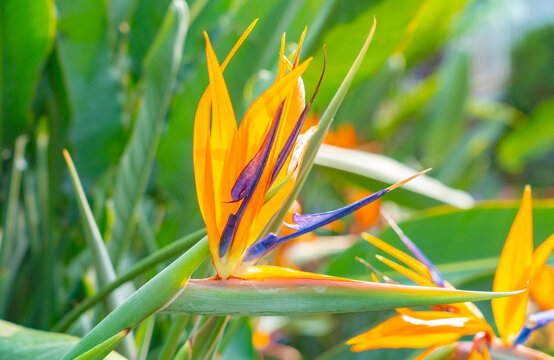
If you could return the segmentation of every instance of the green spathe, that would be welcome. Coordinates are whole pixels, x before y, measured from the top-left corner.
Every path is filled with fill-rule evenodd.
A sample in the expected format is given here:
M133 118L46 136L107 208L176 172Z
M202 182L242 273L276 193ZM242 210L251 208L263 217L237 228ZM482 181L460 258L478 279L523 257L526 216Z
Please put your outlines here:
M357 312L409 307L477 301L513 295L519 292L491 292L469 291L416 286L396 285L369 282L336 280L331 279L280 279L246 280L235 279L221 280L204 279L198 280L190 280L181 294L164 311L170 313L221 316L268 316Z

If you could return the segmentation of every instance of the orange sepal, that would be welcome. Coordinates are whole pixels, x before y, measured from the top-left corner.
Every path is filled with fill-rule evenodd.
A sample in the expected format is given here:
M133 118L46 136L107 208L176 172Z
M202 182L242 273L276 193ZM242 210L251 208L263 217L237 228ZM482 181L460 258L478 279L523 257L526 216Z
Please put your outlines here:
M350 282L357 282L359 281L337 277L301 271L284 267L265 265L260 265L256 266L250 266L241 271L238 275L234 273L234 277L244 280L256 280L279 279L305 279L328 280Z
M501 255L494 279L493 291L513 291L525 288L527 281L524 277L532 263L533 253L532 218L532 202L530 186L525 187L520 208L510 230ZM496 325L503 341L507 346L513 340L525 322L527 301L529 296L527 291L509 298L492 299L492 307Z
M381 250L386 252L397 259L401 261L412 269L416 271L420 275L426 279L431 280L431 276L428 270L424 265L414 258L407 254L397 249L372 235L368 233L362 233L362 237L367 241Z
M533 299L542 310L547 310L554 309L554 268L548 265L543 265L540 269L537 274L532 281L530 287L530 292Z
M346 343L352 346L352 351L361 351L378 348L424 348L433 346L444 345L454 342L461 336L474 334L483 330L483 323L478 319L471 317L464 317L449 312L429 311L409 311L388 320L367 332L351 339Z

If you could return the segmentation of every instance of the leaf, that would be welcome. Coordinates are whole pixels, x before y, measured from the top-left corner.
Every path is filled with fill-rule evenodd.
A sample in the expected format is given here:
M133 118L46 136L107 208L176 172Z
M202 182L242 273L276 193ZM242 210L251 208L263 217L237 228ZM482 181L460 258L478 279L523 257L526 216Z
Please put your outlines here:
M103 240L87 200L74 164L68 152L64 150L64 156L68 166L75 191L81 219L85 232L89 248L92 254L95 271L101 288L116 280L116 274ZM108 312L113 310L124 302L125 296L121 290L115 290L108 295L107 308ZM124 342L124 349L125 354L132 358L136 358L136 349L134 348L132 336ZM128 331L121 338L122 340L129 331ZM96 350L91 354L97 354ZM97 351L101 351L101 347Z
M18 241L19 236L18 229L22 225L20 216L20 200L19 202L22 174L27 166L25 158L25 152L28 141L27 135L20 135L16 140L11 172L9 190L7 200L7 206L3 221L2 232L0 240L0 316L5 317L7 311L11 293L11 288L20 265L21 258L16 255L16 251L21 241Z
M439 0L429 0L427 4L422 7L425 9L422 13L411 35L402 52L410 64L412 64L417 61L428 55L433 51L450 35L452 26L452 20L456 18L464 7L470 1L464 0L445 1Z
M177 351L180 341L180 339L185 331L188 324L190 320L190 316L173 316L171 319L171 326L169 330L164 337L164 341L161 349L159 353L159 359L172 359Z
M64 334L36 330L23 327L1 320L0 321L0 360L32 360L36 359L47 360L58 360L63 354L66 351L76 344L79 339L75 337ZM123 356L113 352L105 358L111 360L124 360Z
M453 51L449 55L439 71L438 89L431 101L431 105L424 120L423 129L423 138L422 147L425 163L429 166L434 166L441 163L464 131L464 110L469 86L468 82L469 76L469 60L467 54L461 51Z
M551 152L554 147L554 116L554 99L542 104L534 110L527 122L509 132L501 141L498 148L498 152L501 163L505 168L512 172L520 171L527 163L542 157Z
M212 354L216 351L226 326L229 317L209 317L202 325L199 330L195 332L192 345L192 355L190 360L204 360L212 358L211 354Z
M345 18L335 20L337 24L329 29L322 37L320 44L325 44L328 53L327 68L323 85L318 94L316 104L328 104L336 90L343 80L345 74L350 67L351 62L356 56L358 47L364 42L368 29L375 17L377 21L377 29L372 43L371 56L365 59L360 67L359 73L353 85L355 85L375 73L393 53L405 36L410 24L422 6L423 0L412 1L408 0L400 0L398 1L384 1L362 2L356 6L352 6L352 2L339 2L339 6L349 7L350 13L344 14ZM320 74L323 58L318 49L314 54L314 60L304 77L305 84L316 84ZM336 11L340 15L340 8Z
M79 165L84 181L97 176L109 166L122 150L122 116L118 73L111 64L111 53L107 36L107 17L106 2L93 0L58 0L56 4L59 32L56 45L65 82L72 114L71 137L74 158Z
M371 178L385 183L394 184L418 172L406 166L395 160L384 155L370 153L358 150L348 149L322 144L316 156L315 163L318 165L344 171ZM427 175L423 175L418 178L405 184L402 188L446 204L462 208L466 208L471 207L474 203L473 198L468 194L462 191L447 187L439 181L432 178Z
M223 280L203 279L201 280L190 280L180 296L166 308L163 312L197 315L228 316L272 316L285 315L290 316L299 315L369 311L418 306L483 300L510 295L515 293L471 292L467 291L384 284L378 283L312 279L281 279L247 280L233 279Z
M485 262L499 257L510 228L519 207L519 200L517 201L489 201L480 203L472 209L462 210L446 206L437 207L414 214L413 219L402 222L398 224L405 234L437 265L466 261ZM554 200L534 200L533 205L533 222L534 242L537 246L545 240L552 232L552 220L554 216ZM392 230L388 228L380 235L381 239L394 246L402 249L403 247Z
M168 303L177 296L187 282L188 278L204 260L208 257L209 253L207 237L205 237L133 294L121 305L108 315L97 325L73 348L65 354L62 359L68 360L87 351L110 337L126 328L133 328L146 318L166 307Z
M125 337L129 333L130 329L124 329L124 330L108 339L75 359L76 360L101 360L111 353L115 348Z
M0 47L0 102L1 106L0 113L0 142L3 147L12 147L16 136L29 129L31 122L31 105L40 71L53 44L56 22L54 14L54 0L3 0L0 5L0 32L2 36Z
M131 138L121 159L116 178L114 201L114 224L111 230L110 253L115 264L119 264L128 246L128 242L133 226L133 216L144 194L151 171L170 101L176 76L181 60L182 51L188 24L188 8L185 2L180 0L174 0L170 7L151 48L145 58L144 67L145 94L140 106L138 115Z
M131 69L133 76L139 79L141 72L143 60L155 38L158 30L159 30L171 1L167 0L161 0L159 1L137 1L133 14L130 20L129 45L129 55L131 62Z
M85 300L74 308L61 319L56 324L53 328L56 331L64 331L82 314L96 304L101 301L115 289L134 278L140 274L160 263L184 252L190 248L196 242L206 235L206 231L202 229L176 240L169 245L153 253L139 261L119 275L117 279L101 289L92 297Z

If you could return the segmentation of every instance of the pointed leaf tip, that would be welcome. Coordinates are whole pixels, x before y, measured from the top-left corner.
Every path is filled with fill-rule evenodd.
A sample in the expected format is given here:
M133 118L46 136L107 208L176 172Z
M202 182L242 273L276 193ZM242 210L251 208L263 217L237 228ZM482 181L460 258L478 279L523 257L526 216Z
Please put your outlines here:
M419 176L424 174L430 171L433 168L428 168L428 169L421 171L413 175L408 178L401 181L387 188L387 190L391 191L403 185Z

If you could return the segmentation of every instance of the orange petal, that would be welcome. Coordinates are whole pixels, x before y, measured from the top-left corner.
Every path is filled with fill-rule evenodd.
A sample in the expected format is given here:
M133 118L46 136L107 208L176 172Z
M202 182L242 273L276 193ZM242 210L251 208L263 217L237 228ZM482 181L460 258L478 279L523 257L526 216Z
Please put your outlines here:
M238 165L236 161L228 161L228 159L237 147L237 125L232 105L225 81L219 64L210 42L208 35L204 33L206 41L206 53L210 86L209 86L212 99L211 116L211 132L210 143L212 159L215 193L220 194L226 194L231 192L226 190L232 188L232 184L227 186L222 186L229 178L234 179L242 169ZM218 200L228 201L231 199L224 199L221 195Z
M399 250L379 239L368 233L362 233L362 237L373 245L382 250L386 252L402 262L407 265L421 275L431 281L431 276L427 268L417 260L409 255Z
M532 259L532 263L528 271L527 277L526 277L525 281L531 280L535 278L539 271L544 265L553 251L554 249L554 234L552 234L536 249L533 255Z
M269 126L278 108L286 97L289 95L292 88L298 85L298 78L304 73L312 59L310 58L302 63L295 69L287 74L277 81L253 102L242 119L239 130L241 144L246 145L245 157L248 159L252 158L258 149Z
M193 143L193 158L195 178L199 206L206 225L210 245L210 249L214 259L214 264L218 269L220 265L219 262L217 248L221 232L217 225L217 220L220 201L215 189L213 167L212 163L211 132L212 101L214 92L209 84L199 103L195 117ZM257 21L256 19L245 31L239 39L222 64L219 71L212 67L217 65L217 60L209 42L207 38L207 53L209 70L220 80L222 79L221 71L223 72L229 61L253 28ZM226 153L216 146L215 153ZM219 214L219 218L224 217ZM223 93L224 98L227 94Z
M295 270L283 267L264 265L259 265L245 268L240 274L234 274L234 276L244 280L254 280L277 279L313 279L330 280L350 282L356 282L358 281L343 278Z
M361 351L378 348L422 348L452 343L462 336L473 334L482 330L483 324L477 319L470 317L463 317L449 312L429 311L419 311L421 312L410 311L409 314L404 314L396 316L388 320L367 332L349 340L346 344L353 345L352 351Z
M532 281L530 286L531 296L533 299L542 310L547 310L554 309L554 268L548 265L544 265L538 272L534 279Z
M393 261L383 257L379 255L375 255L377 259L398 272L403 275L410 279L419 285L423 286L434 287L438 287L433 282L413 271Z
M527 272L532 262L533 252L532 217L532 202L530 186L525 187L520 208L513 223L504 246L495 275L493 287L493 291L510 291L524 289L528 280L524 280L524 276ZM519 331L525 322L527 301L529 296L528 291L510 298L492 299L492 307L496 324L504 344L508 344Z

